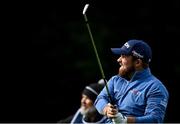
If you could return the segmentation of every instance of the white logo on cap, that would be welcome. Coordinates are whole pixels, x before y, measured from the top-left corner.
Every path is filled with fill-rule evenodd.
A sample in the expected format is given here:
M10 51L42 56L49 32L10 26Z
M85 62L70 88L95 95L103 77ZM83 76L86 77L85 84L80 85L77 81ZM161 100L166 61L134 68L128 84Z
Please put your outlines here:
M128 49L130 47L128 43L127 42L123 45L126 46Z

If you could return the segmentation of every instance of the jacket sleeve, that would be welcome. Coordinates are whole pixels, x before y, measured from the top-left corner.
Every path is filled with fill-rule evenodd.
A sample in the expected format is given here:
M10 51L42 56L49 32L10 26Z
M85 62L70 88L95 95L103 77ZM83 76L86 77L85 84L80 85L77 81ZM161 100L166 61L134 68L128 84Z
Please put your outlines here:
M105 86L103 89L97 97L94 103L95 106L99 113L103 114L103 110L106 105L106 104L110 103L109 96L107 95L107 91ZM112 78L108 81L107 86L110 93L111 97L113 96L113 88L114 90L113 86L114 88L113 83L113 78Z
M151 123L162 123L164 119L165 113L167 107L169 96L168 92L165 87L161 86L153 86L153 87L147 95L146 97L147 99L147 105L145 111L144 116L138 117L136 117L136 122L141 123L141 122L146 123L144 122Z

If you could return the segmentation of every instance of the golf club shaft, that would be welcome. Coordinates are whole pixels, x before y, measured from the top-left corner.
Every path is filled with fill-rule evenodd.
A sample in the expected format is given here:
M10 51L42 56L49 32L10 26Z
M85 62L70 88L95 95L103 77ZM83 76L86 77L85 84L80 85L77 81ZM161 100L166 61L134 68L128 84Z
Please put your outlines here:
M107 93L110 100L110 104L111 102L113 105L113 101L108 88L106 79L105 78L104 72L102 66L98 53L96 47L93 37L91 31L90 27L88 23L88 20L86 14L84 14L84 18L86 23L86 25L88 29L89 34L92 42L95 53L98 63L102 76L102 77L104 80Z

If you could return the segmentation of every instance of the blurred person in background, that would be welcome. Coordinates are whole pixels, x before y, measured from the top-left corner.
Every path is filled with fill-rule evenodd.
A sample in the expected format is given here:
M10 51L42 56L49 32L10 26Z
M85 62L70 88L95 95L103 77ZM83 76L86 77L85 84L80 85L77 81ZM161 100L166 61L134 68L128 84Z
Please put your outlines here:
M75 114L66 118L62 120L58 121L58 123L72 123L70 124L77 123L104 123L105 117L103 115L99 114L95 107L94 108L94 104L93 106L95 100L97 96L103 88L104 86L104 81L105 80L101 79L97 82L99 83L93 83L85 87L83 91L82 92L81 105L80 107Z

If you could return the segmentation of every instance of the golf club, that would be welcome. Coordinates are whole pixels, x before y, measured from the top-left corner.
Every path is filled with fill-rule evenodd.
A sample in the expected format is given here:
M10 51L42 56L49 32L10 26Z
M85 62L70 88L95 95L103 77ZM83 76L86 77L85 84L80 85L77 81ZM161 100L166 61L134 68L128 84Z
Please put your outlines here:
M105 85L108 96L111 104L113 104L113 101L108 88L106 79L105 78L104 72L102 66L100 59L98 55L98 54L95 43L94 42L94 41L91 31L90 27L88 23L88 19L86 15L86 12L89 6L89 4L87 4L84 6L83 13L84 17L86 24L86 25L88 29L88 30L92 43L95 53L98 63L102 76L102 77L104 80Z

